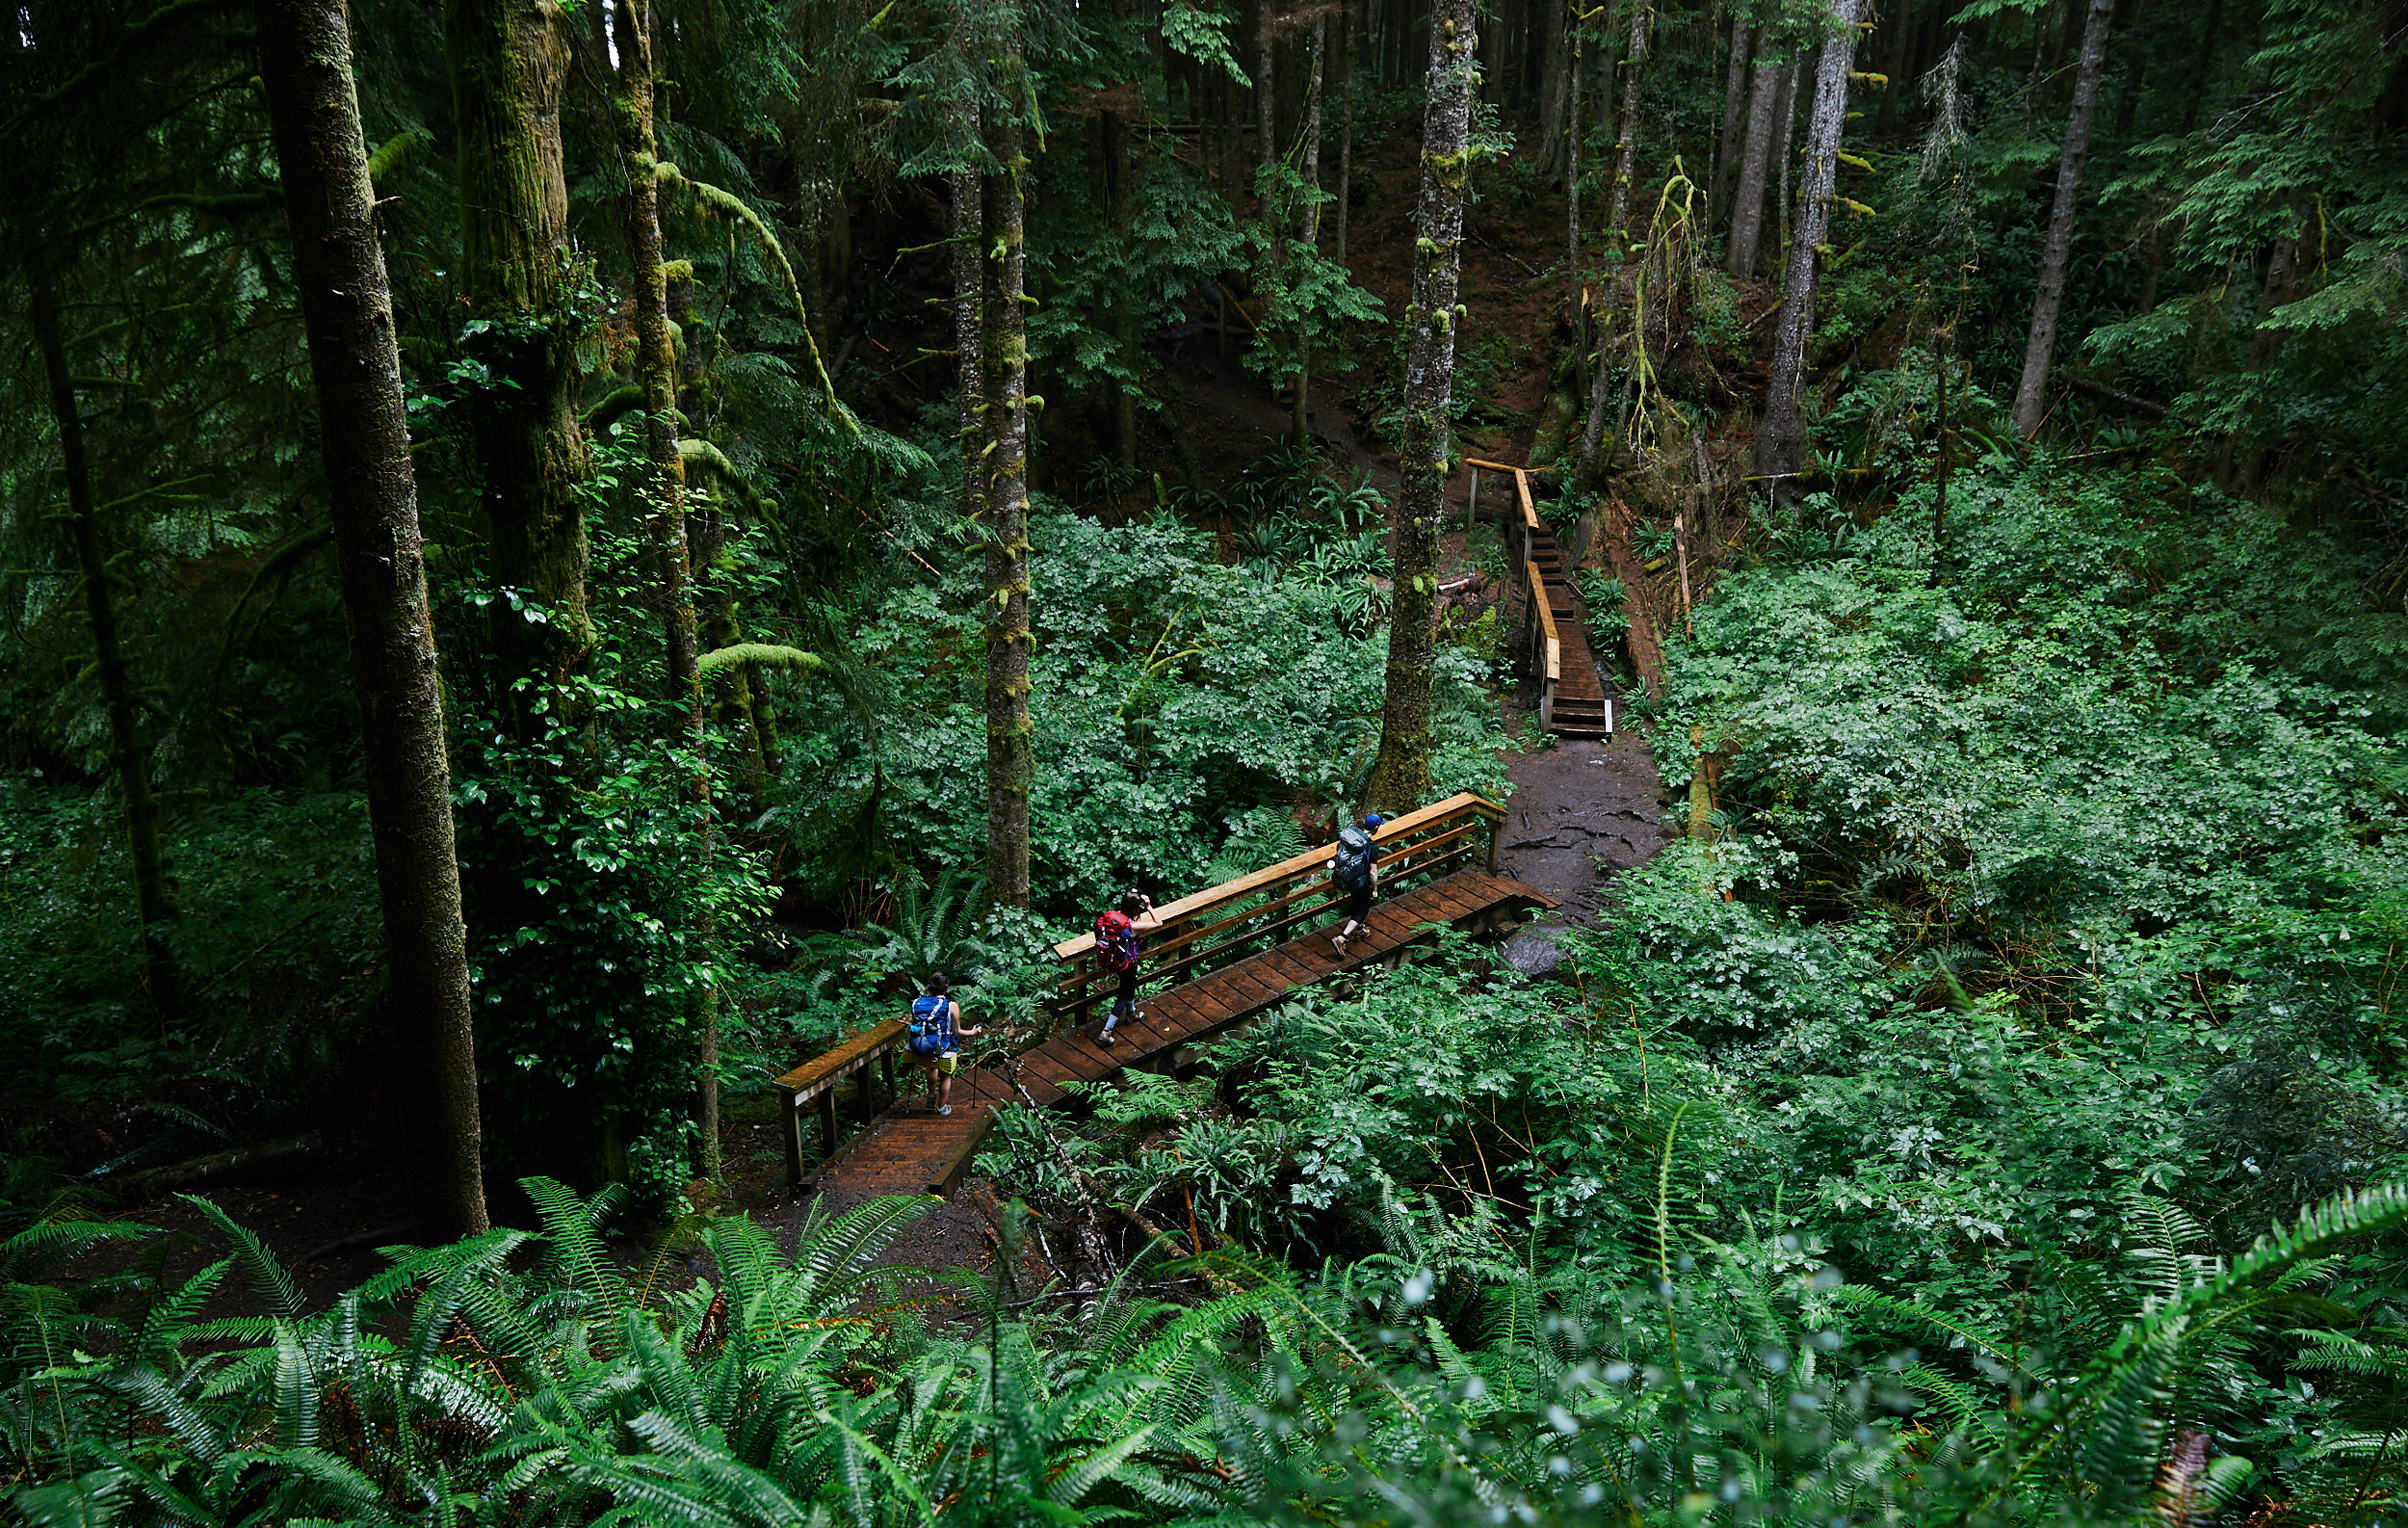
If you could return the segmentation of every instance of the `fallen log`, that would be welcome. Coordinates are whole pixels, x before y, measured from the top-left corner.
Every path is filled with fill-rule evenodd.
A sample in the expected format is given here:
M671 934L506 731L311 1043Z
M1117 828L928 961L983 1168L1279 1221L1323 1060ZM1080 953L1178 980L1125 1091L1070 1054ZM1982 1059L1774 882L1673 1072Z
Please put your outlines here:
M282 1173L314 1163L326 1151L320 1132L311 1132L245 1145L126 1175L93 1180L128 1203L169 1193L251 1177Z
M2087 378L2076 376L2067 379L2073 387L2154 418L2163 418L2168 410L2167 406L2146 398L2117 389Z

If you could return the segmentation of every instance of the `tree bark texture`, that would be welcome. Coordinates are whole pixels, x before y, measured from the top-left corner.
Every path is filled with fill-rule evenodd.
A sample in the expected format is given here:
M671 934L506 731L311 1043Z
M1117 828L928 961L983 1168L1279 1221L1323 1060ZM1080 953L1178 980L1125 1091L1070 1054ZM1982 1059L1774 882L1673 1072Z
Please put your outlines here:
M651 10L639 0L616 0L616 42L620 65L617 126L626 183L638 377L644 407L643 436L649 482L644 531L652 549L663 631L666 689L670 701L684 717L689 743L699 757L705 742L707 717L700 675L697 622L685 497L686 476L678 444L677 362L667 313L667 282L660 217ZM699 1036L696 1075L700 1174L714 1181L720 1176L718 992L707 983L699 996ZM708 774L697 764L692 787L703 859L708 862L714 831ZM705 912L698 933L706 948L715 932Z
M1307 250L1318 253L1321 206L1318 196L1327 19L1320 17L1315 23L1311 44L1307 94L1300 132L1302 195L1300 237ZM1297 345L1297 371L1293 400L1292 440L1301 449L1310 441L1311 352L1309 335L1299 330Z
M1753 274L1763 226L1766 186L1770 167L1777 105L1785 93L1784 81L1788 66L1767 58L1771 31L1768 25L1759 34L1753 66L1744 142L1737 157L1737 183L1731 205L1731 226L1726 268L1735 278L1746 279Z
M1573 346L1582 348L1587 338L1587 313L1580 287L1580 72L1586 62L1584 40L1576 26L1565 49L1570 55L1563 90L1563 269L1565 283L1573 297Z
M1264 182L1264 175L1277 159L1277 136L1275 0L1257 0L1257 66L1253 82L1258 117L1258 189Z
M2012 418L2017 433L2028 437L2037 431L2043 415L2062 303L2082 171L2105 66L2107 37L2113 13L2113 0L2089 0L2075 88L2065 131L2053 207Z
M1607 219L1608 231L1619 241L1629 206L1636 163L1638 118L1644 99L1653 8L1649 0L1638 0L1634 6L1626 63L1628 73L1621 92L1620 119L1615 174Z
M586 591L589 549L582 506L573 489L588 470L571 341L579 320L566 310L567 208L561 133L561 101L568 59L564 15L556 0L445 0L445 46L452 81L460 191L462 284L471 316L492 326L476 339L475 350L491 371L493 385L474 411L476 441L490 529L493 577L506 588L527 591L551 619L532 620L503 600L493 601L493 638L506 716L522 739L539 729L530 700L584 668L594 642ZM512 689L532 680L532 694Z
M1028 168L1016 101L998 113L991 145L1003 171L990 179L987 211L984 329L982 337L986 469L985 520L988 627L986 668L988 840L988 897L998 906L1026 909L1030 901L1032 748L1029 608L1027 344L1023 301L1025 270L1023 177ZM1020 69L1015 48L1008 66L1015 77ZM1026 90L1026 79L1013 78L1013 89Z
M163 1027L180 1016L180 987L172 952L164 933L174 915L160 837L157 801L149 783L147 752L142 742L128 665L118 627L112 580L101 546L97 508L76 393L59 320L58 304L46 271L37 263L33 273L31 317L45 374L50 406L59 434L68 504L67 538L77 566L94 654L94 671L109 729L111 765L120 790L143 957L143 980L149 1001Z
M1334 211L1333 258L1342 268L1347 266L1351 178L1352 126L1355 104L1355 80L1361 23L1358 5L1351 5L1342 12L1342 45L1340 51L1339 113L1340 122L1339 166Z
M1771 160L1775 189L1772 202L1777 229L1770 264L1778 265L1785 261L1792 231L1791 179L1793 162L1792 149L1795 126L1795 98L1800 82L1815 80L1819 57L1819 49L1803 63L1793 64L1784 71L1775 102L1776 135Z
M983 390L981 301L983 272L981 177L965 170L950 175L949 229L958 399L957 433L964 512L974 516L978 514L976 485L982 471L981 404ZM965 102L955 110L955 129L966 142L976 137L976 107Z
M1540 68L1541 74L1537 127L1541 147L1540 173L1545 180L1552 181L1564 172L1566 166L1563 129L1571 51L1569 44L1569 0L1536 0L1548 7Z
M405 1140L417 1233L432 1243L481 1233L488 1225L481 1174L481 1130L465 935L452 814L446 738L391 298L380 244L343 0L257 0L259 65L294 250L294 267L317 397L333 531L362 735L366 790L389 971L385 996L406 1069Z
M1819 252L1827 232L1836 173L1836 158L1844 127L1852 50L1864 0L1830 0L1825 38L1819 51L1805 160L1775 336L1766 414L1755 444L1758 474L1773 479L1775 499L1787 499L1790 481L1804 465L1808 437L1800 400L1813 318Z
M1403 429L1400 486L1393 514L1394 594L1379 751L1367 789L1367 803L1394 812L1410 811L1429 796L1429 710L1436 635L1436 566L1444 485L1450 459L1450 427L1463 216L1471 161L1469 130L1478 43L1473 0L1433 0L1412 301L1407 313L1408 348L1402 397Z
M1725 73L1724 101L1710 172L1707 227L1718 226L1728 196L1730 178L1740 157L1740 141L1747 118L1750 31L1747 24L1747 7L1735 6Z

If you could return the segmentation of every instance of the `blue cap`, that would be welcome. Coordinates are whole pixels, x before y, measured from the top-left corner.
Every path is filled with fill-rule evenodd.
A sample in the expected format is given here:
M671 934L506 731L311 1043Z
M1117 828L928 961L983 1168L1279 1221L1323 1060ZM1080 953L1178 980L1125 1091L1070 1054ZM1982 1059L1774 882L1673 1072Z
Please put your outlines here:
M1376 831L1388 819L1377 813L1370 813L1363 819L1363 828L1368 831Z

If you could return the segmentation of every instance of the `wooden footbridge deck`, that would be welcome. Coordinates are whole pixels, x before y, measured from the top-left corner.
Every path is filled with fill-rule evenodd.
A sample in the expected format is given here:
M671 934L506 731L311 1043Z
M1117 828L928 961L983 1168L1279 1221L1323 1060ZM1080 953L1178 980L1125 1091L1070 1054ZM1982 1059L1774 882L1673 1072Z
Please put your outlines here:
M1165 927L1145 935L1139 1020L1121 1023L1109 1049L1096 1038L1115 979L1095 965L1091 935L1055 947L1065 971L1049 1008L1052 1037L1015 1058L982 1062L969 1050L953 1092L953 1115L938 1116L913 1077L897 1100L894 1069L904 1025L889 1019L780 1078L790 1178L849 1194L945 1194L958 1183L992 1125L995 1107L1023 1095L1041 1107L1063 1099L1070 1081L1096 1082L1123 1069L1171 1070L1185 1064L1195 1046L1227 1034L1307 988L1343 973L1395 963L1410 946L1431 939L1433 927L1479 928L1555 904L1541 892L1496 871L1497 837L1505 811L1482 798L1464 794L1395 820L1378 830L1382 891L1369 920L1341 960L1329 937L1337 926L1336 902L1326 875L1331 850L1321 848L1157 909ZM886 1107L849 1142L839 1142L837 1089L852 1077L858 1113L881 1091ZM827 1154L811 1170L803 1164L803 1109L817 1102Z

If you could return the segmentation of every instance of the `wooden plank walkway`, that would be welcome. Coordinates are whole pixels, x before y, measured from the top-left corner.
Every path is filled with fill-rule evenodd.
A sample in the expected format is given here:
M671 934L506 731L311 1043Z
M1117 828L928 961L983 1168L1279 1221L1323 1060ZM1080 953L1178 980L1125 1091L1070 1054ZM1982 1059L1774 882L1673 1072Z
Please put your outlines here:
M1109 1050L1096 1042L1094 1023L1060 1035L1017 1059L1020 1086L1040 1106L1063 1099L1065 1080L1099 1081L1123 1068L1156 1069L1178 1064L1177 1050L1217 1037L1321 980L1378 963L1429 936L1426 925L1467 926L1491 916L1556 905L1547 895L1511 877L1468 868L1379 902L1341 962L1329 941L1336 922L1144 1000L1141 1020L1120 1026ZM994 1107L1016 1096L1009 1074L996 1065L968 1069L955 1079L952 1117L934 1115L916 1066L904 1093L910 1098L867 1128L820 1172L821 1191L861 1195L947 1193L957 1184L992 1125Z

